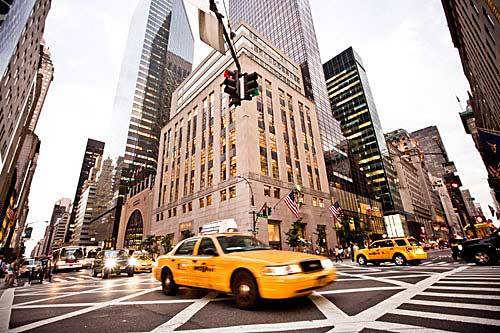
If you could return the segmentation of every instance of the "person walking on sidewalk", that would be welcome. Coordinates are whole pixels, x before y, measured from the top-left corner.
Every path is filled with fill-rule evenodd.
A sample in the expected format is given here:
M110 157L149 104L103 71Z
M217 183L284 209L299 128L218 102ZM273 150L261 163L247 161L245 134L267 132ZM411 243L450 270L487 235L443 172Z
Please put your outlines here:
M342 256L343 251L342 249L338 247L338 244L335 248L335 258L337 263L339 259L342 263L343 261L343 260L341 256Z

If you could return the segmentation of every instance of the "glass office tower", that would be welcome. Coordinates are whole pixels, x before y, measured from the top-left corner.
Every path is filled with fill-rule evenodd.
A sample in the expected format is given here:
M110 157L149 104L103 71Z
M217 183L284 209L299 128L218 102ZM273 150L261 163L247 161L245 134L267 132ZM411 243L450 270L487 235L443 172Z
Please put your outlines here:
M130 184L139 172L156 174L160 130L170 119L170 104L172 92L191 72L194 48L194 39L182 0L141 0L133 15L117 88L110 132L111 138L108 144L110 149L109 154L115 158L124 156L121 181L124 186Z
M365 174L373 196L382 203L385 214L402 211L402 205L397 184L397 177L391 161L376 108L362 60L356 52L350 47L323 65L332 110L335 117L340 123L342 131L348 141L353 154L358 162L360 168Z
M332 115L326 90L324 74L322 68L321 60L309 3L307 0L282 0L278 1L260 0L229 0L230 22L234 25L243 20L253 27L278 48L300 65L303 78L306 96L315 102L323 149L325 154L325 163L329 160L328 154L335 154L338 160L343 160L336 167L328 170L335 170L335 174L328 173L330 184L335 176L351 182L349 167L339 167L343 164L348 163L348 157L346 152L342 151L339 147L345 139L342 134L339 124Z

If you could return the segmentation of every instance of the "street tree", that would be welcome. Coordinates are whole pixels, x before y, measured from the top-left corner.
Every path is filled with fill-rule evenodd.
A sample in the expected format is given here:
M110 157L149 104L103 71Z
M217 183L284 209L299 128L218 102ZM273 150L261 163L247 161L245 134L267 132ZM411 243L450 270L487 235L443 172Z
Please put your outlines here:
M289 231L287 232L286 233L287 240L286 241L289 246L294 250L301 245L302 241L302 232L303 228L302 219L298 219L298 220L294 222L291 226Z

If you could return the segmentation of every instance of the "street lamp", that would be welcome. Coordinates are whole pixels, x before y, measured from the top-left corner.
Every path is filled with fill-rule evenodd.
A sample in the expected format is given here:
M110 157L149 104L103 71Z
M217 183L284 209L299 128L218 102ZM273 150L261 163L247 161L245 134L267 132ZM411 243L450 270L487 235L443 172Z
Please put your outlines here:
M252 215L252 233L255 237L257 233L256 228L257 220L255 208L254 195L252 186L249 180L245 177L239 175L235 177L242 179L248 184L251 194L251 212L250 212Z

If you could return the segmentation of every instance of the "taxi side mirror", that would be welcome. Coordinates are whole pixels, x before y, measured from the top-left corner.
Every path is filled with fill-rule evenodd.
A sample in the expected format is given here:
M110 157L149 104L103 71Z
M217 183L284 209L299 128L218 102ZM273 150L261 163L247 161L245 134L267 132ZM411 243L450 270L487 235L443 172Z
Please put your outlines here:
M213 248L207 248L204 250L204 254L210 256L218 256L217 251Z

